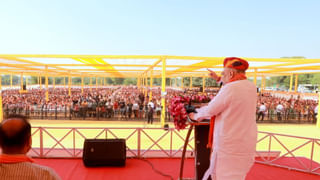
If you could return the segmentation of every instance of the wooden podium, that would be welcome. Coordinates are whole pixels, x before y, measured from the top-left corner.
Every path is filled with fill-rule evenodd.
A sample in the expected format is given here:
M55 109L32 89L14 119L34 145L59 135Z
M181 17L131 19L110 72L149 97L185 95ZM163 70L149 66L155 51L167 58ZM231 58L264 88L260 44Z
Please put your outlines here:
M184 148L182 154L182 158L181 162L179 179L182 180L183 175L183 171L184 161L187 144L188 144L190 135L193 129L194 129L195 154L195 180L201 180L203 177L207 169L209 168L210 164L211 146L212 148L213 135L208 136L211 129L211 134L213 133L214 127L215 119L214 115L211 119L206 119L201 121L197 121L191 120L188 115L188 122L190 126L185 140ZM195 108L198 108L203 106L207 104L201 103L203 104L195 104L192 106L190 105L186 107L188 113L192 112L196 112ZM210 148L206 147L209 146ZM212 129L209 128L211 127Z
M194 127L195 147L195 179L197 180L201 180L204 175L206 171L209 167L210 163L210 157L211 149L207 148L208 139L209 127L210 129L209 123L209 119L207 123L199 124L195 125Z
M186 147L189 141L190 134L194 127L194 132L195 152L195 180L201 180L204 175L210 164L210 157L211 149L207 148L208 141L208 137L210 126L210 120L204 120L201 122L197 122L191 121L189 118L190 126L185 142L184 148L183 150L181 163L179 180L183 180L185 178L182 178L183 174L184 159L185 157Z

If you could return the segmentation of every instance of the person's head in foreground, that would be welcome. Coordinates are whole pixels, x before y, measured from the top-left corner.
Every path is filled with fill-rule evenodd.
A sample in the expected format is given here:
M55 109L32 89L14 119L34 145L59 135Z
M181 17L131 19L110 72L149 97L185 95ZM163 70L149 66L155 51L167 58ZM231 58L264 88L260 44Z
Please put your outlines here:
M32 141L31 138L31 126L26 117L19 115L11 115L0 123L0 147L2 151L2 154L0 154L0 179L21 180L19 179L36 180L44 179L49 180L60 180L60 177L51 168L33 163L34 161L26 155L31 148Z
M2 153L7 154L26 154L31 148L32 141L31 138L31 126L26 117L19 115L14 115L10 116L2 122L1 121L0 128L0 146L2 150Z
M228 57L226 58L225 58L223 63L224 67L224 69L221 74L221 79L224 84L237 80L241 80L246 79L245 72L248 69L249 65L247 61L243 59L236 57Z

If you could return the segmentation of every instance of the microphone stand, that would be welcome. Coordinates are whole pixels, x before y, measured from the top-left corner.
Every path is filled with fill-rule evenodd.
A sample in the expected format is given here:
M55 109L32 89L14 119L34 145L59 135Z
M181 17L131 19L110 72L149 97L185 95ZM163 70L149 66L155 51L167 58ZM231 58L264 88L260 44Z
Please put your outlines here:
M194 127L193 123L190 123L190 126L188 131L187 134L184 145L182 153L182 157L180 165L180 167L179 180L182 180L183 174L184 163L186 150L189 140L190 135L193 129L193 125ZM189 117L188 115L188 120L189 122L192 121Z

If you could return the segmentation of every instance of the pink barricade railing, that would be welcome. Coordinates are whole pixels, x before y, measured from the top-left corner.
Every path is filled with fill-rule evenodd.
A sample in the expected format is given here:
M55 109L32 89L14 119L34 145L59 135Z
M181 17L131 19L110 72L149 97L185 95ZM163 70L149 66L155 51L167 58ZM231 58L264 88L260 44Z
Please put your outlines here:
M34 157L45 158L82 158L83 143L85 139L102 138L110 138L108 139L121 138L126 139L127 151L127 157L139 158L148 157L152 157L177 158L181 157L183 146L187 132L187 130L182 130L178 131L172 128L167 130L160 128L102 128L78 127L74 128L60 127L32 127L33 148L28 154ZM320 139L316 139L265 132L259 132L257 144L256 162L268 165L286 168L299 171L320 175ZM194 153L194 136L190 136L186 157L193 157Z
M267 132L259 132L258 136L257 147L257 151L256 162L273 166L281 167L313 174L320 175L320 139L311 138L280 134Z
M127 151L127 157L133 157L137 158L146 157L181 157L183 146L185 139L186 130L178 131L171 129L165 130L162 128L92 128L88 127L84 128L80 127L75 128L59 127L33 127L32 132L33 146L30 155L34 157L47 158L78 158L82 157L83 144L85 139L102 138L108 138L112 139L121 138L126 139ZM192 157L194 150L194 139L193 137L189 139L188 152L188 157Z

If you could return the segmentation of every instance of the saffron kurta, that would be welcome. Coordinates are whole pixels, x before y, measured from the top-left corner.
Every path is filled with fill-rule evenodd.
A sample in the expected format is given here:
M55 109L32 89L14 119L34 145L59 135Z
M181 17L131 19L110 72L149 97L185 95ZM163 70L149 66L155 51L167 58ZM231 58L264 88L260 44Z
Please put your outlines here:
M245 179L247 173L250 169L254 162L254 158L256 149L257 134L256 117L255 113L257 100L256 87L253 83L247 80L237 80L239 81L230 82L223 86L217 95L210 101L208 105L198 109L194 117L196 120L209 119L213 116L216 116L213 143L213 151L211 155L211 159L210 166L203 178L205 180L211 175L213 180L240 180Z

